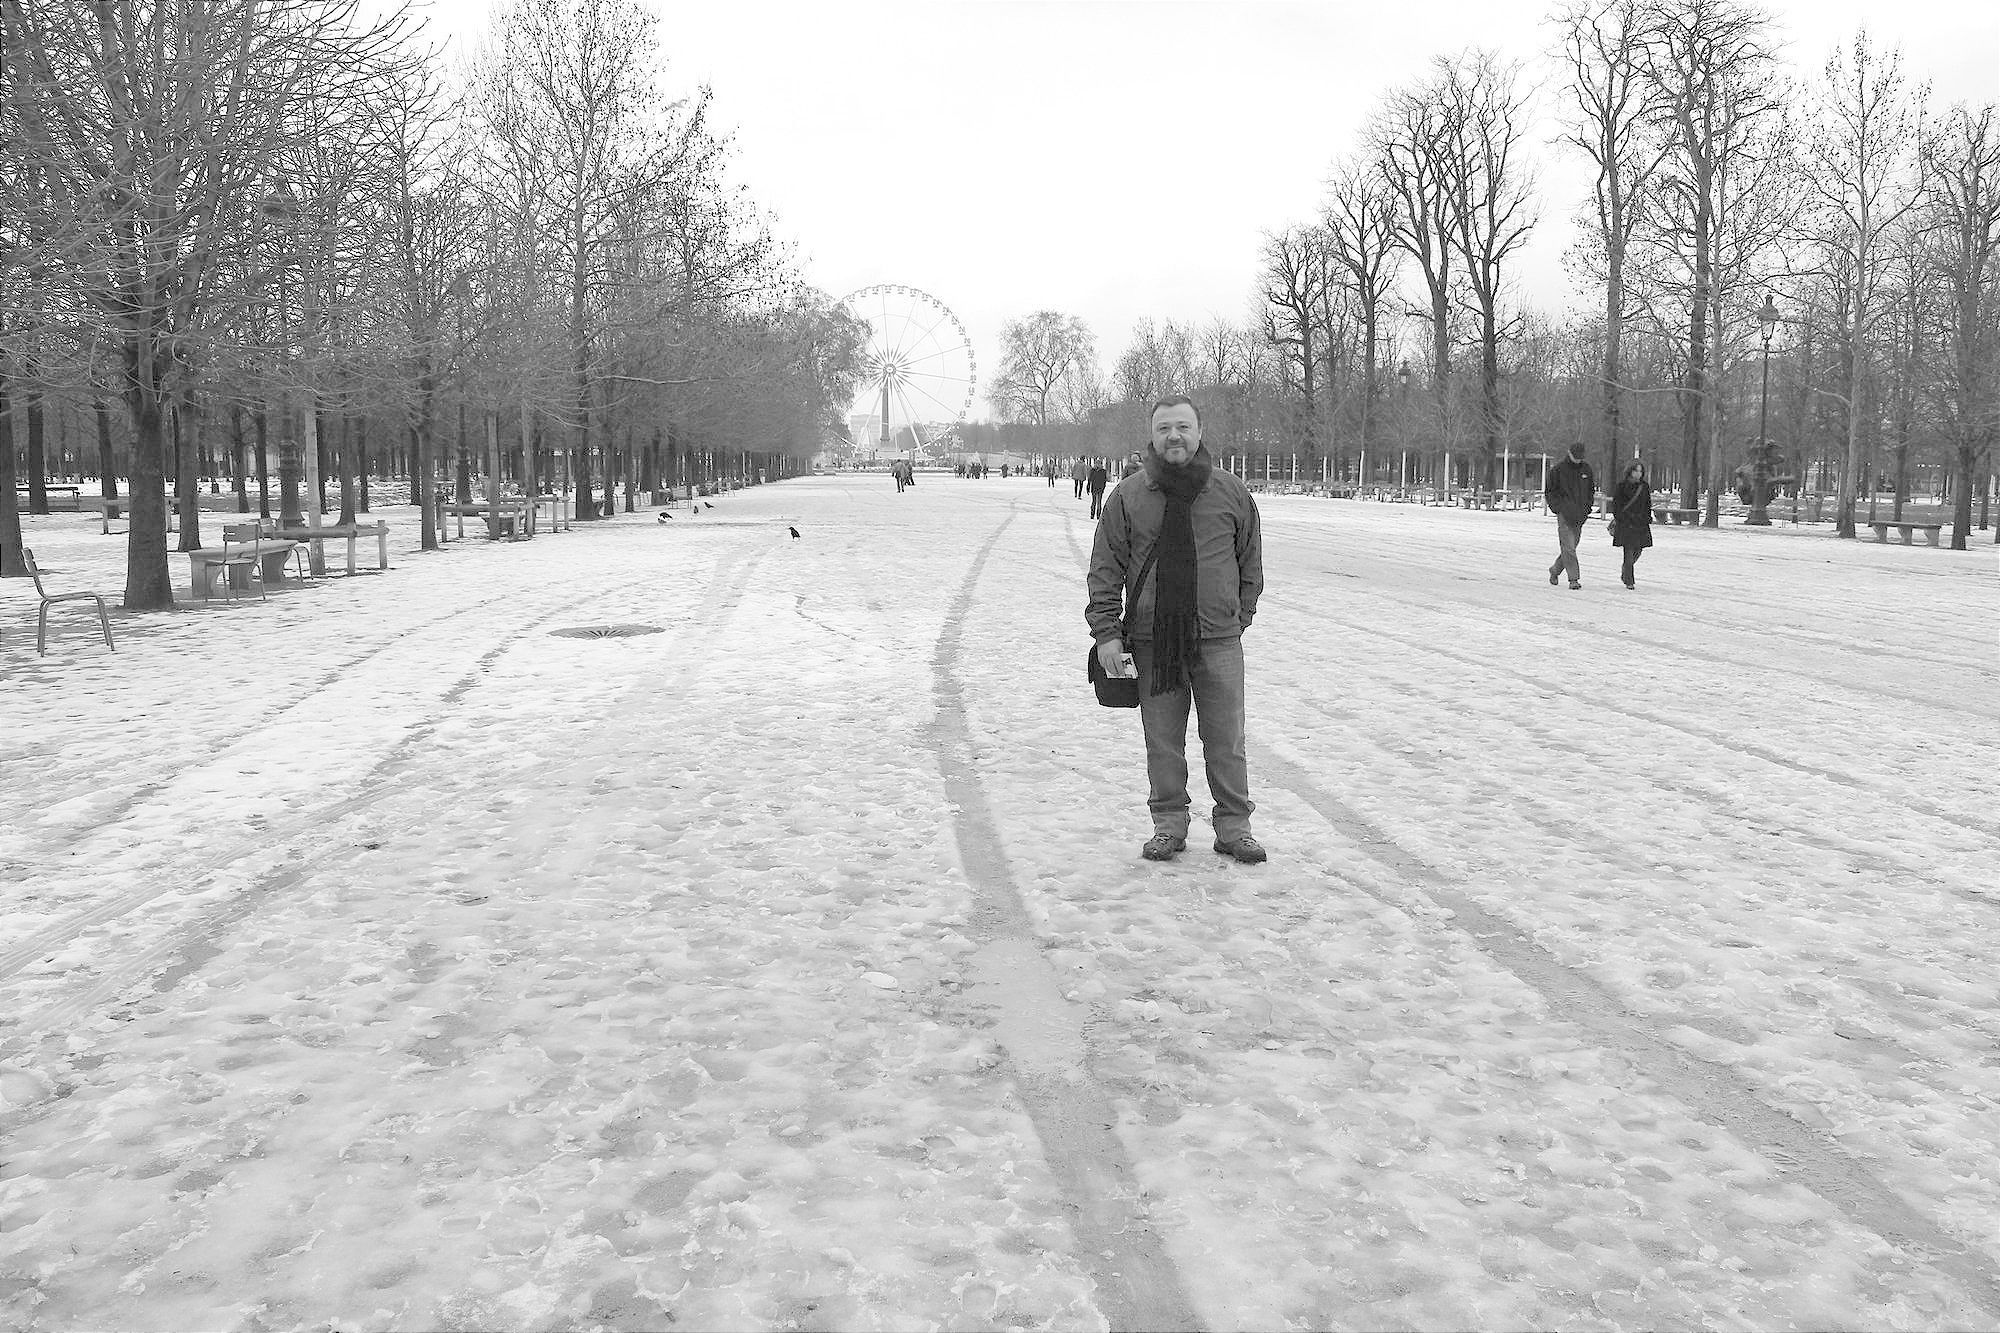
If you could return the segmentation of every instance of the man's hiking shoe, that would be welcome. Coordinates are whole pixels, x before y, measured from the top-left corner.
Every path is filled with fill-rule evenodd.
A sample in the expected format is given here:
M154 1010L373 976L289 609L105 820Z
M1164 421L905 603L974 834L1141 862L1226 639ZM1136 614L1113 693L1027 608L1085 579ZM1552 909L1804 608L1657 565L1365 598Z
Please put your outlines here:
M1581 590L1582 584L1578 581L1574 581L1569 584L1570 590Z
M1551 571L1549 575L1549 582L1550 586L1558 586L1560 578L1559 572L1555 571Z
M1142 846L1141 853L1142 857L1150 861L1169 861L1186 847L1185 837L1166 833L1157 833Z
M1230 840L1218 839L1214 845L1214 851L1220 854L1229 856L1242 863L1251 864L1261 863L1267 861L1267 853L1253 836L1247 833Z

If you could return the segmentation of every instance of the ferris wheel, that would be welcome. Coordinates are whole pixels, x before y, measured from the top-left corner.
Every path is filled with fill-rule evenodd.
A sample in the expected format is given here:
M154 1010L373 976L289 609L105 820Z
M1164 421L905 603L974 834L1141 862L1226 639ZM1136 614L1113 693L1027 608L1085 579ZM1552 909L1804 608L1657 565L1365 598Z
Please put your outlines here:
M976 363L968 334L954 313L929 293L905 285L874 285L849 294L841 304L870 327L855 411L877 416L876 450L885 453L902 452L895 431L908 427L919 449L936 448L964 422L976 392Z

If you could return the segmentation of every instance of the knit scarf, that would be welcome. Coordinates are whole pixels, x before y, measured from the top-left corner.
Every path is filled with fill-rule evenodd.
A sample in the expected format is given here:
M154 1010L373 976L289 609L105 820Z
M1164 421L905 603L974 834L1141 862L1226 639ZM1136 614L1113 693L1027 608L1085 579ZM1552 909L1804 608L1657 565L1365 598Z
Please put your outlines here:
M1165 497L1165 509L1156 549L1156 586L1152 630L1153 672L1149 693L1157 695L1183 687L1187 670L1199 660L1201 631L1198 609L1198 572L1191 506L1211 478L1213 458L1203 446L1186 465L1171 467L1150 449L1145 456L1146 471Z

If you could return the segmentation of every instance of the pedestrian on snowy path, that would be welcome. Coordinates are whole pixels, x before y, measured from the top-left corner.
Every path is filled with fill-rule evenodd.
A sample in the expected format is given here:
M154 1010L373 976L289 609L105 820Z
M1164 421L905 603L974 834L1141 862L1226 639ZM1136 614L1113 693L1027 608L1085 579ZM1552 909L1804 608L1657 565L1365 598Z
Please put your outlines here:
M1549 584L1557 585L1563 573L1567 571L1571 590L1581 589L1581 575L1577 548L1583 526L1596 504L1596 482L1592 470L1584 459L1584 445L1579 441L1572 444L1566 457L1550 469L1545 480L1544 497L1546 505L1558 523L1559 553L1549 570Z
M1144 470L1146 465L1144 452L1135 449L1129 455L1123 467L1121 475L1121 480Z
M1266 852L1252 835L1245 729L1245 677L1241 635L1251 624L1263 587L1260 516L1248 489L1202 448L1199 409L1187 396L1172 395L1154 404L1149 452L1140 471L1122 480L1106 502L1096 530L1089 573L1086 617L1102 667L1112 677L1138 676L1153 834L1140 851L1147 860L1166 861L1185 849L1190 820L1186 735L1191 707L1197 714L1208 785L1213 798L1214 851L1247 863L1266 861ZM1124 645L1124 603L1131 601L1129 658Z
M1628 589L1635 588L1635 566L1640 554L1651 546L1652 494L1643 461L1635 457L1627 467L1615 491L1611 512L1615 544L1623 550L1621 580Z
M1089 492L1091 505L1090 515L1094 520L1100 516L1109 479L1107 469L1100 464L1092 467L1088 473L1087 487Z
M1075 486L1075 498L1082 499L1089 469L1080 457L1071 468L1071 473Z

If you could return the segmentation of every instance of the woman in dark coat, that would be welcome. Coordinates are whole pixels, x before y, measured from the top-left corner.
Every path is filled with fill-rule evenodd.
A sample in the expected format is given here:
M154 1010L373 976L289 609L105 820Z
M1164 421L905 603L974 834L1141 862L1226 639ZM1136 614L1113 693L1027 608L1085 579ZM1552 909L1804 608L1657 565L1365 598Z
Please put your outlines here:
M1620 579L1629 590L1635 587L1634 569L1641 552L1651 546L1652 494L1643 462L1634 457L1616 486L1611 509L1615 529L1614 542L1624 551Z

